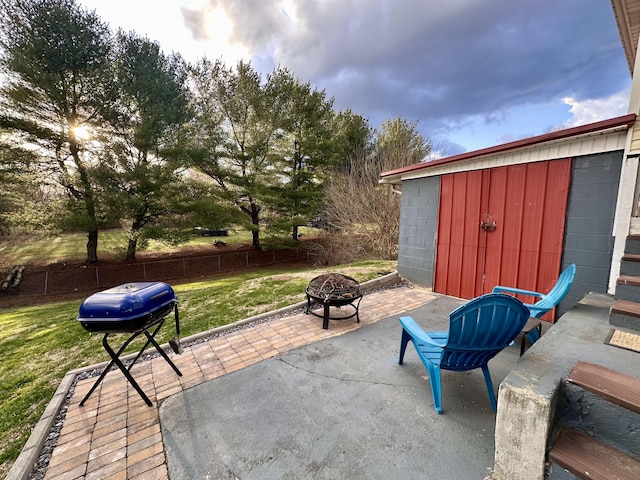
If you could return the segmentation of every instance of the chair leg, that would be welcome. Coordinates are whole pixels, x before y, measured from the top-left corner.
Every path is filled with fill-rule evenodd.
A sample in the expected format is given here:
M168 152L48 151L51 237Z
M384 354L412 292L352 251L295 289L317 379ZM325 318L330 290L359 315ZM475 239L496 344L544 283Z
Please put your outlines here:
M432 363L428 361L427 368L429 375L430 383L432 391L432 396L435 410L439 414L443 414L441 403L441 379L440 368Z
M526 335L531 343L532 346L541 336L541 324L539 324L539 325L528 333Z
M520 356L524 354L526 343L527 338L532 346L541 336L541 332L542 328L540 320L535 318L530 318L525 326L522 331L521 347Z
M404 356L408 343L411 339L411 336L410 336L403 327L402 332L400 350L398 363L401 365L403 364L403 360Z
M497 405L493 385L489 370L487 365L482 365L482 369L488 391L490 403L493 410L497 412Z
M420 359L427 370L430 382L434 407L438 414L442 414L441 399L441 379L439 363L436 365L419 349L411 335L403 327L401 337L401 341L398 362L401 366L402 365L405 352L409 341L413 341L417 353ZM439 338L444 334L446 339L446 332L431 332L437 334ZM399 320L403 323L403 318L406 318L414 323L410 317L404 317Z

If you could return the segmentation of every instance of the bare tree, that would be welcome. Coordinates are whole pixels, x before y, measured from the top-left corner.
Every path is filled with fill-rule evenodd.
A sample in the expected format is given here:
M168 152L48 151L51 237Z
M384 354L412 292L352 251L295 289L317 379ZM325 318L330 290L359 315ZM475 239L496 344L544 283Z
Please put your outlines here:
M354 260L363 256L372 256L385 259L393 259L397 257L397 250L399 231L400 196L387 186L379 184L379 177L381 172L413 164L422 160L430 151L430 144L418 131L416 122L410 123L400 118L383 122L381 129L376 132L374 151L370 154L361 153L352 158L348 169L342 169L334 175L327 186L325 207L323 215L331 236L320 241L319 254L322 263L341 263Z

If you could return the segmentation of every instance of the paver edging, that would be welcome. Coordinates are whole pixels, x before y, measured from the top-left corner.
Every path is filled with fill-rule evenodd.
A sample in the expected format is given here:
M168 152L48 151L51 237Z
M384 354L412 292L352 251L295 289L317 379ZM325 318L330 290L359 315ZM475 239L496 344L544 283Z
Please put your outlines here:
M31 473L40 456L42 450L58 414L64 403L67 395L76 377L76 373L68 372L63 378L49 403L30 435L26 443L18 457L12 466L5 480L26 480Z

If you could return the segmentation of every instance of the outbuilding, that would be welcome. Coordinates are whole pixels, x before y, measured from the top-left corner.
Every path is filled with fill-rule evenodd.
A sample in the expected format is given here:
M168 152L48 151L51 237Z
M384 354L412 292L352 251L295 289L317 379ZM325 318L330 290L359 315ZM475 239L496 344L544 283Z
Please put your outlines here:
M380 181L402 194L398 262L398 270L401 276L415 283L432 288L436 292L468 299L489 292L497 284L548 293L565 266L576 263L577 271L571 291L559 306L559 313L566 311L590 292L609 292L612 279L612 260L615 248L614 222L621 205L620 199L628 197L627 189L635 187L635 172L629 188L623 180L636 120L635 113L624 116L418 164L382 173Z

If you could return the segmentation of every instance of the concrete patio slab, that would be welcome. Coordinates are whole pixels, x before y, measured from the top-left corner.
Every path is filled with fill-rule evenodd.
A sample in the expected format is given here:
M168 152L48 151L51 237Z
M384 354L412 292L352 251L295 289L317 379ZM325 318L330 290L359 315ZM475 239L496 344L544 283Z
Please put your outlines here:
M491 410L481 370L466 372L443 372L442 382L444 415L438 415L434 409L427 374L411 345L407 351L404 366L397 365L400 331L397 314L381 321L289 351L173 395L165 400L159 409L161 429L169 476L172 480L200 478L223 479L279 479L312 478L392 479L396 478L481 479L488 475L494 460L495 413ZM440 296L430 302L401 314L411 316L427 330L447 329L449 312L464 301ZM515 346L505 350L489 363L495 386L499 384L519 359L519 347Z
M120 371L112 370L83 407L78 405L95 381L95 377L74 378L86 372L104 368L105 363L68 372L43 416L32 433L27 444L9 472L6 480L25 480L29 478L60 479L117 479L156 480L168 477L163 441L160 430L159 405L174 394L277 356L305 345L359 328L432 301L437 297L427 289L397 285L392 288L371 292L364 296L360 311L361 324L353 320L331 321L329 330L322 329L322 319L298 312L306 303L244 320L231 325L183 339L185 346L183 355L170 354L184 376L178 377L161 357L138 362L132 369L133 375L154 404L148 408ZM393 274L371 282L370 288L394 283Z

